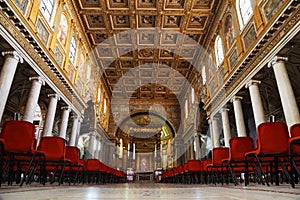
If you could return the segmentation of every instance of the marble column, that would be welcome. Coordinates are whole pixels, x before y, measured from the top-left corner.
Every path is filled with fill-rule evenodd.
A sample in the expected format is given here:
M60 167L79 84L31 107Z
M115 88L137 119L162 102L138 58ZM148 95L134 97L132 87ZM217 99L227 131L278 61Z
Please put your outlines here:
M95 135L94 133L90 133L89 137L89 141L88 152L89 153L88 158L94 158L95 144Z
M300 122L300 117L298 108L294 93L291 84L286 68L285 63L288 59L284 57L280 57L276 56L269 62L268 66L271 67L272 65L274 72L276 81L280 96L283 109L286 121L288 127L292 126L292 125Z
M222 108L220 112L222 116L222 120L223 130L224 135L225 147L229 147L229 141L231 138L230 125L228 111L230 110L226 108Z
M100 139L98 136L95 141L96 146L95 144L94 158L95 157L97 159L99 159L99 147Z
M70 111L70 108L67 106L65 106L61 108L63 110L62 113L60 127L59 132L59 136L65 139L66 139L66 135L68 123Z
M8 51L6 52L2 52L2 56L4 56L4 62L1 70L0 79L0 105L0 122L2 119L2 117L6 104L9 93L14 77L17 68L18 62L23 63L23 58L15 51Z
M212 121L213 137L213 148L220 147L220 134L218 124L218 118L214 117L213 117Z
M256 127L260 124L266 121L265 119L265 115L262 102L261 96L259 90L258 84L260 84L260 81L255 80L251 80L246 84L246 88L249 88L250 95L253 111L255 122Z
M238 137L242 137L247 136L247 134L245 124L243 113L241 101L242 97L238 96L234 96L231 100L232 104L233 103L235 118L237 130Z
M209 126L210 136L211 140L212 148L214 148L214 141L213 132L212 119L210 118L208 118L208 122ZM206 146L206 151L208 151L207 147Z
M83 122L83 118L81 117L79 117L78 122L76 134L75 141L75 146L78 146L78 142L80 135L81 123Z
M102 155L101 157L102 149L102 141L99 137L98 146L98 159L101 160L102 160Z
M55 116L56 111L57 103L59 99L58 95L56 94L49 94L48 97L50 98L47 112L46 116L46 120L43 129L43 136L52 136L52 132Z
M69 141L69 146L76 146L76 140L78 136L78 130L79 118L75 113L73 116L72 114L72 118L71 116L72 120L73 120L71 133Z
M27 101L23 119L25 121L31 122L32 123L34 119L34 115L38 104L39 95L40 95L41 86L45 84L45 82L40 78L42 77L30 77L29 80L32 81L31 89L30 90Z
M195 138L194 139L196 143L196 147L195 158L196 160L200 160L201 156L201 150L200 137L201 133L199 132L198 131L195 135Z

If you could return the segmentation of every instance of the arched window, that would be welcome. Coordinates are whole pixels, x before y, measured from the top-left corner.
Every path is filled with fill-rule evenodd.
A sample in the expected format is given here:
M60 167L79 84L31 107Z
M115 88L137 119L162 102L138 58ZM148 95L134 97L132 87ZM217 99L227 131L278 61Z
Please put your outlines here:
M237 0L237 9L239 20L241 30L248 22L252 16L253 14L253 10L251 0Z
M77 48L77 44L74 35L71 40L70 48L69 52L69 56L70 60L74 65L75 61L75 60Z
M195 101L195 92L193 87L191 90L191 95L192 103L196 102Z
M54 0L41 0L40 10L43 14L45 18L49 23L54 10Z
M188 100L186 100L185 103L185 117L187 120L188 114Z
M203 65L201 74L203 82L203 85L205 85L207 81L206 69L207 68Z
M215 47L216 63L218 67L221 63L222 63L224 59L224 55L223 46L222 40L220 36L217 36L215 43Z

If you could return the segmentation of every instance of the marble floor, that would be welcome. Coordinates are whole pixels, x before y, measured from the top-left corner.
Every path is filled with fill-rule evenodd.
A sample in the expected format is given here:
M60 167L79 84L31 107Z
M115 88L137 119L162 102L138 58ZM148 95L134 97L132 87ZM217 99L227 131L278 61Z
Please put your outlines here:
M149 199L153 200L157 200L161 199L166 200L174 200L197 199L205 200L216 199L220 199L225 200L229 199L240 200L244 199L259 200L277 199L280 200L286 199L291 200L300 200L300 185L294 189L287 185L266 187L261 185L245 187L241 186L213 186L170 184L163 184L144 182L140 182L138 183L134 183L98 185L70 186L52 186L48 185L44 186L37 185L25 186L21 187L17 186L8 186L2 185L0 192L0 200L16 200L20 199L24 200L31 199L44 200L57 199L76 200L89 199L93 200L100 199L116 200L120 199L129 200L145 200Z

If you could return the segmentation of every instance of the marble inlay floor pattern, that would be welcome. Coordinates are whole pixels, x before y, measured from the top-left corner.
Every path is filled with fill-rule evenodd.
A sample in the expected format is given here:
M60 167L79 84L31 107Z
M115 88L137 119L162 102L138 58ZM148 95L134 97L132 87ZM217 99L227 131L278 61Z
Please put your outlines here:
M167 199L173 200L196 199L206 200L215 199L233 199L237 200L248 199L254 200L281 199L288 199L293 200L300 199L300 187L293 189L288 185L284 185L277 187L273 186L269 187L260 185L247 187L239 186L235 187L231 186L214 186L192 185L170 184L144 183L133 183L129 184L104 185L87 185L81 186L82 185L73 186L48 186L43 187L39 185L21 187L17 186L7 186L3 185L0 190L0 200L35 199L39 199L43 200L50 199L64 199L68 200L85 199L103 199L114 200L121 199L136 200L152 199L150 200Z

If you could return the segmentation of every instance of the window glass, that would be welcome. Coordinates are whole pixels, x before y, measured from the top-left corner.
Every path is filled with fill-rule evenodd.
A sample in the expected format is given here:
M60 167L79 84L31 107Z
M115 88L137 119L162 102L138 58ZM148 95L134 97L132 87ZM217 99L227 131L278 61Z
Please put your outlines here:
M54 0L42 0L41 2L40 9L47 21L49 22L51 18L53 12L54 6Z
M70 61L74 64L75 62L75 58L77 49L77 45L76 42L75 37L72 37L70 46L69 55Z

